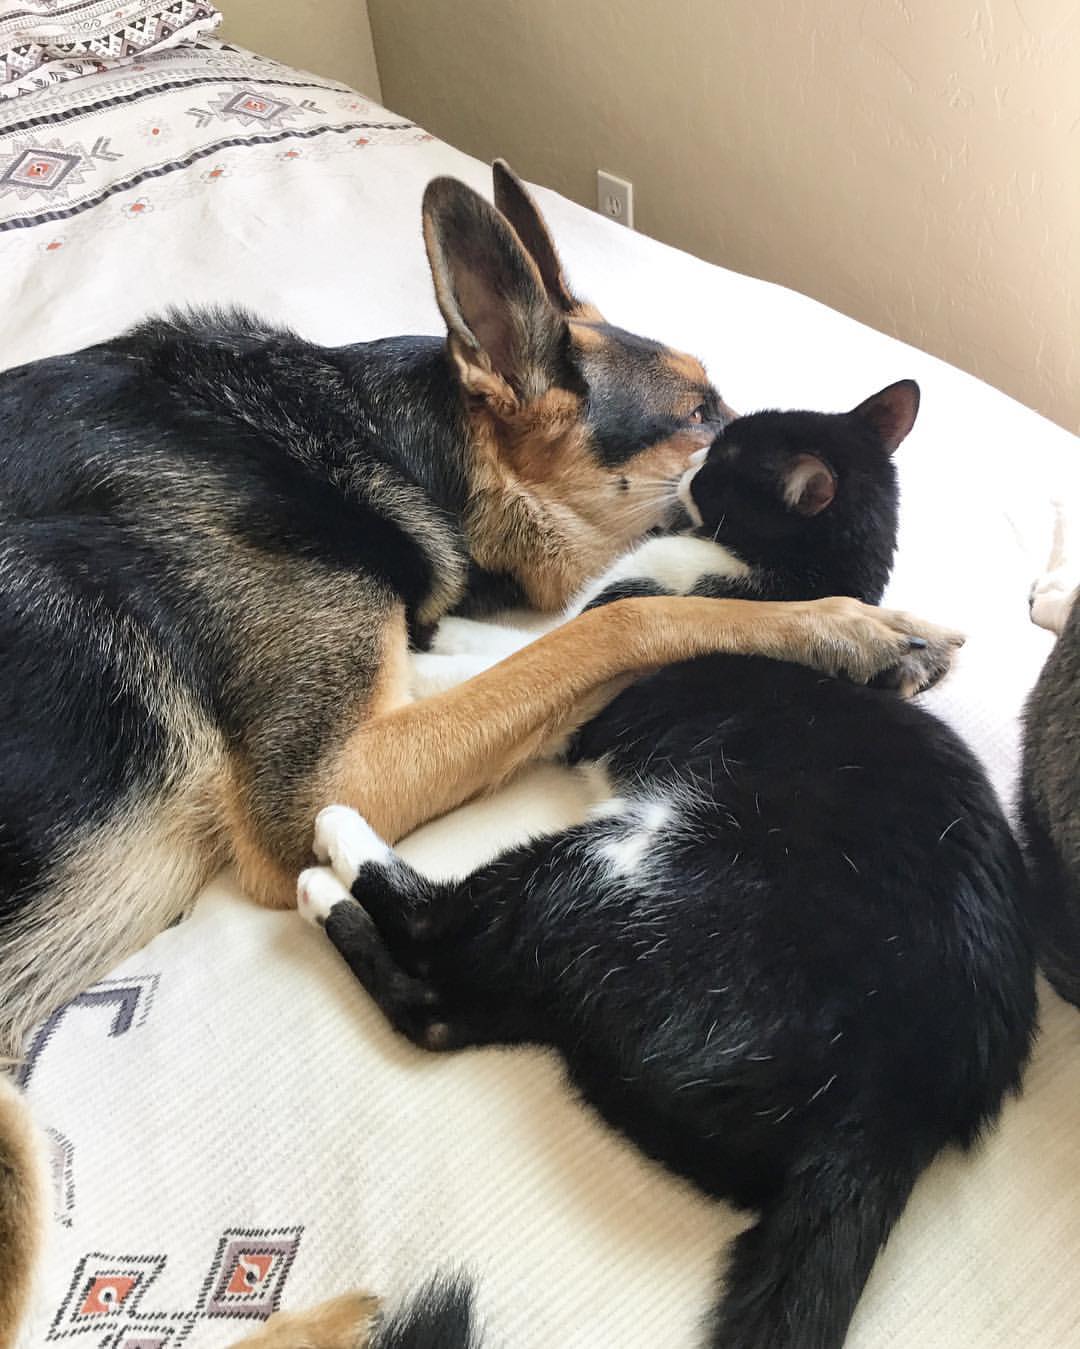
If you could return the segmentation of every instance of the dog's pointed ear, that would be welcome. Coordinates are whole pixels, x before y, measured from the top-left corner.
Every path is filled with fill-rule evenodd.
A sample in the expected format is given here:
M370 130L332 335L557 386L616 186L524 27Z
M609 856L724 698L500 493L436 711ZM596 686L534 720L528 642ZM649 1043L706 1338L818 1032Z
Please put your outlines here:
M801 454L794 458L784 476L783 488L785 501L793 509L803 516L815 516L827 508L835 497L837 484L835 476L827 464L815 455Z
M914 380L906 379L888 386L859 405L850 414L870 423L881 437L883 448L891 455L910 432L916 419L920 403L920 388Z
M542 215L524 185L504 160L498 159L492 165L495 206L508 220L536 265L551 302L566 316L602 321L602 317L595 307L578 299L570 289L552 239Z
M494 412L507 417L557 382L568 359L569 335L565 318L550 301L536 265L504 217L474 191L453 178L437 178L428 185L423 202L423 231L439 306L448 328L448 343L466 393L484 399Z

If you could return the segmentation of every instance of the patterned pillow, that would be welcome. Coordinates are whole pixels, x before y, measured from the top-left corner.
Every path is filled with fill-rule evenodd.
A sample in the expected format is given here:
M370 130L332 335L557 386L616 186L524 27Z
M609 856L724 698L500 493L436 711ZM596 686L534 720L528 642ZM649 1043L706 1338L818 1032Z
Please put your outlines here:
M0 0L0 98L11 97L58 82L125 64L148 53L192 40L217 26L222 16L208 0L85 0Z

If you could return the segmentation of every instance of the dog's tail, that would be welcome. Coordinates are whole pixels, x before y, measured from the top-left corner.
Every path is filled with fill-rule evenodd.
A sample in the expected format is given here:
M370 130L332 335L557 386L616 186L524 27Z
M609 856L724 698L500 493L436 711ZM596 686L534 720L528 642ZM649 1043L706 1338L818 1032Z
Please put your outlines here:
M476 1326L471 1283L462 1277L437 1276L399 1310L379 1324L370 1341L369 1349L481 1349L481 1339Z
M718 1349L841 1349L853 1314L876 1257L902 1211L921 1167L913 1163L886 1171L868 1167L854 1175L823 1165L791 1178L774 1204L764 1210L756 1224L736 1238L727 1271L725 1293L715 1312L710 1343Z
M12 1349L27 1309L44 1238L47 1187L44 1146L22 1097L4 1074L0 1073L0 1349Z

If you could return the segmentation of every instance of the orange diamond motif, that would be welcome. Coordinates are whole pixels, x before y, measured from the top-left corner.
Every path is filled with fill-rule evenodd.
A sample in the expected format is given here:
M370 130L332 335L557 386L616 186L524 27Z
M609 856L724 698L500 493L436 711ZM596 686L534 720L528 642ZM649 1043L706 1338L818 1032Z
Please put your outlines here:
M241 1295L248 1295L258 1292L273 1264L274 1256L267 1254L252 1254L240 1252L227 1289L228 1294Z
M121 1305L138 1283L138 1279L124 1276L105 1276L96 1278L92 1282L80 1310L80 1315L108 1314Z

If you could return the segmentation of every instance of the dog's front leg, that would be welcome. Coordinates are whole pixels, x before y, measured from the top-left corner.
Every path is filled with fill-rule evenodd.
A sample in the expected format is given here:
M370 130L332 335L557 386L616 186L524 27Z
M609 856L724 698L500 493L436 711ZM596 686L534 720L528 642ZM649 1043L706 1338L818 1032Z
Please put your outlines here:
M236 768L236 786L225 802L225 828L243 886L259 901L283 908L295 902L295 876L309 858L310 822L321 807L336 802L356 809L390 842L498 785L565 735L598 698L601 706L616 681L711 652L767 655L864 682L886 672L907 693L927 685L946 671L960 637L902 614L842 598L788 604L691 597L622 599L584 613L459 686L417 703L408 701L408 654L403 613L385 628L381 679L364 705L342 710L355 724L327 733L290 714L252 732L248 753Z
M613 681L714 651L775 656L864 682L887 670L894 672L895 682L907 692L934 681L947 669L960 638L954 633L849 599L780 603L680 598L625 599L582 614L456 688L365 721L324 762L312 789L312 810L334 801L357 809L383 837L393 842L423 823L498 785L566 730L567 719Z

